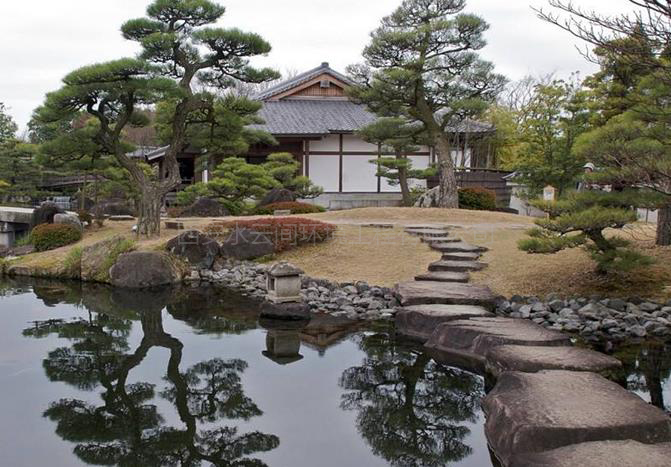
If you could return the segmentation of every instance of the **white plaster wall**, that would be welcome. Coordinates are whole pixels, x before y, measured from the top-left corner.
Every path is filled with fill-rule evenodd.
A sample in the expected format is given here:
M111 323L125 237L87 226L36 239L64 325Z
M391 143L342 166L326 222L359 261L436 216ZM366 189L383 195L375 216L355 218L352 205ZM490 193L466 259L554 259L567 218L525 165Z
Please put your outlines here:
M451 152L452 158L456 167L471 167L472 148L466 148L465 153L465 161L462 166L462 156L465 151L458 151L454 150Z
M339 192L339 156L331 155L311 155L309 159L309 169L310 179L317 185L322 187L327 192Z
M377 144L371 144L364 141L359 137L355 135L343 135L343 147L344 152L377 152L378 148Z
M317 141L310 141L310 151L340 151L340 142L339 135L329 135L321 140Z
M376 165L369 162L375 156L343 156L343 192L377 192L377 179L376 175L377 169Z

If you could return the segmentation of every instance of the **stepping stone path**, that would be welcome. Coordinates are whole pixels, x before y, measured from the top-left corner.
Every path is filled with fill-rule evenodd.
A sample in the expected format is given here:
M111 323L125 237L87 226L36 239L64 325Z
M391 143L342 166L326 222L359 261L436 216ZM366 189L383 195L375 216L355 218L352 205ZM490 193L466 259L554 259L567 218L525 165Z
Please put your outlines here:
M419 275L415 277L415 281L424 281L447 282L453 282L466 283L470 281L470 276L468 273L464 272L436 271L437 272L431 272Z
M485 432L492 451L505 467L610 467L669 466L671 457L671 417L639 397L598 374L617 369L622 365L617 359L589 350L572 347L570 336L540 326L530 321L496 317L490 313L497 298L488 288L469 284L468 271L478 271L487 265L478 261L486 248L469 244L449 236L448 226L415 225L406 227L406 232L419 237L433 249L443 254L441 260L430 264L428 273L418 275L415 282L398 283L394 291L402 306L396 313L396 329L402 334L425 343L425 347L442 362L492 374L498 381L483 402L486 419Z
M528 453L546 451L574 444L594 441L633 440L648 444L671 442L671 419L663 412L617 384L594 373L550 370L537 373L507 372L501 375L494 389L484 398L482 406L486 416L485 432L490 446L504 465L509 465L513 456ZM619 465L615 457L609 456L610 465ZM582 461L574 465L582 465Z
M671 456L671 443L645 444L631 440L624 441L606 441L588 442L555 449L540 453L525 454L514 456L510 466L538 467L612 467L616 465L620 467L669 467Z
M616 370L622 367L621 361L601 353L586 349L568 346L560 347L505 345L493 347L486 355L486 363L488 372L496 376L508 371L536 372L548 369L595 372L600 373L610 370Z
M438 325L455 320L462 320L477 317L494 317L492 313L481 307L476 306L456 305L420 305L402 308L397 314L396 319L397 331L405 335L424 342L429 338Z

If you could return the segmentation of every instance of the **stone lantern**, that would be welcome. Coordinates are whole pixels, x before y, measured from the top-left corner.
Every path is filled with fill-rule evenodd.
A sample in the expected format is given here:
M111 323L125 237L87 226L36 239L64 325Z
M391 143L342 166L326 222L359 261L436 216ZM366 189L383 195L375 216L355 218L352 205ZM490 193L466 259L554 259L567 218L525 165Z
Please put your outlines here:
M274 303L282 303L301 302L300 292L301 288L301 275L305 272L295 266L285 261L283 261L272 266L268 271L266 275L267 283L267 299Z

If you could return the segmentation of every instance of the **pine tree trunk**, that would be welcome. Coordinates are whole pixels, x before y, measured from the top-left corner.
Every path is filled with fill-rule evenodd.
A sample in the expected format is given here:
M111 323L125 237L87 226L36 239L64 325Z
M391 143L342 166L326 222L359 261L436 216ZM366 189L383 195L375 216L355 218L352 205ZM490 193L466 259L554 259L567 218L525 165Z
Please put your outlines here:
M412 205L412 201L408 181L408 174L407 169L404 167L398 169L399 183L402 194L402 198L403 206L407 207ZM401 159L404 157L396 155L397 159Z
M659 246L667 246L671 245L671 204L667 204L658 210L657 229L656 244Z
M162 196L152 189L143 189L141 196L139 210L139 216L137 228L137 235L156 236L160 235L160 216L162 204Z
M456 175L455 166L451 156L451 148L447 136L442 134L435 137L436 148L438 155L438 167L440 187L440 192L438 202L438 207L443 208L459 208L458 187Z

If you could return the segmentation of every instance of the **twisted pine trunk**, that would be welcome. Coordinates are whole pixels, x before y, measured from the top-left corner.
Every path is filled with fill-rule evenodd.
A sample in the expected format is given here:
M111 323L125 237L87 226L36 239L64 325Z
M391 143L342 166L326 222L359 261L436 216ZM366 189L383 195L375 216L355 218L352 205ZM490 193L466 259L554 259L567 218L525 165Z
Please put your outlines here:
M438 153L438 167L440 187L440 192L438 200L438 207L445 208L459 208L458 189L458 185L456 175L455 166L451 156L451 148L446 135L442 134L435 137L436 149Z
M671 203L665 205L658 210L657 230L656 239L656 244L659 246L667 246L671 245Z

